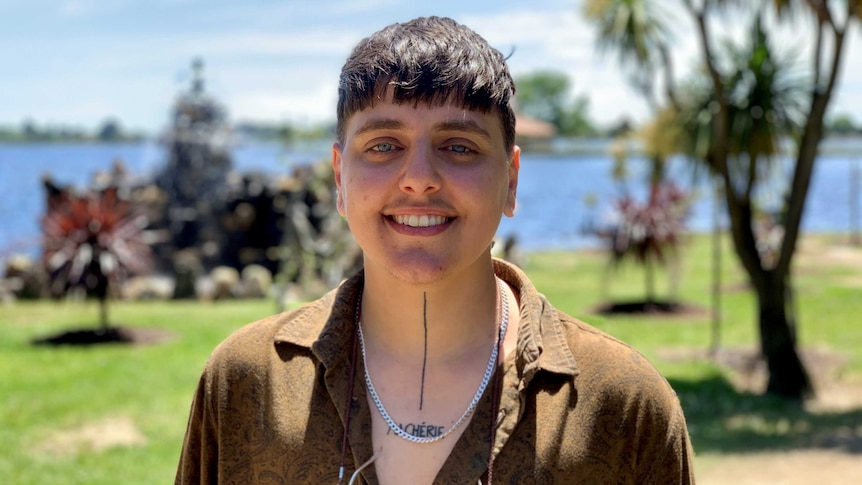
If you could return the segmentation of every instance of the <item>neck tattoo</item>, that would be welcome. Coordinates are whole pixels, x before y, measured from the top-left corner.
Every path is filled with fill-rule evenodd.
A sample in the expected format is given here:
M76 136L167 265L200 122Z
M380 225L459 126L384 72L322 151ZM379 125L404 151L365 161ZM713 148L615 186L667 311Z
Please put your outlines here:
M427 293L423 293L423 315L424 337L424 346L423 361L421 379L419 409L422 411L424 399L424 394L425 376L427 360L428 331L427 318Z
M498 289L498 309L497 314L502 316L498 334L495 341L482 381L467 408L452 426L446 430L435 429L433 433L415 432L415 425L412 433L408 432L394 421L386 410L375 389L368 368L365 343L360 321L358 317L360 313L359 308L361 298L357 302L357 317L356 326L359 339L359 344L363 361L364 375L369 394L383 419L392 432L403 439L415 443L426 444L438 441L447 436L461 426L473 413L492 376L498 360L499 345L505 337L509 318L508 307L508 299L501 280L495 278ZM427 320L426 322L426 337L427 335ZM435 436L427 436L431 433ZM416 436L422 434L426 436Z

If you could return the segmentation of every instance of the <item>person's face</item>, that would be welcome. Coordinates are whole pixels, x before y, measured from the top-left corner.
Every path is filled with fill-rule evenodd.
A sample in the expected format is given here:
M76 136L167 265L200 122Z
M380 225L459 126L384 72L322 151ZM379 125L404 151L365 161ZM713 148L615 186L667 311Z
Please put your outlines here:
M343 145L336 143L333 147L333 164L338 195L337 204L339 213L345 217L356 240L363 249L366 269L380 268L399 279L412 284L430 283L465 271L485 257L503 214L514 216L520 150L516 147L510 155L505 145L500 121L495 111L487 114L463 109L451 104L438 107L408 104L396 105L388 97L370 108L354 113L345 124Z

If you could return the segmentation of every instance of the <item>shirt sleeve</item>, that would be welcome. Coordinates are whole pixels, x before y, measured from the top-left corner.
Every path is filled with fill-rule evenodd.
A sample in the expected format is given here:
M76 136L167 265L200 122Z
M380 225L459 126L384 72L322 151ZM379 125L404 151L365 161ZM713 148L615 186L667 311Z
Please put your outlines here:
M206 373L200 379L191 407L186 434L183 444L174 485L217 484L217 474L218 442L210 390L208 389Z
M677 428L670 437L669 446L665 455L665 463L658 471L662 476L652 483L678 483L682 485L695 484L693 464L693 455L692 448L686 428L683 422L681 429Z
M668 385L668 393L663 401L647 406L647 416L643 416L644 431L642 444L647 444L641 451L640 462L645 465L641 467L641 475L637 483L690 485L695 483L693 464L693 452L683 412L676 396Z

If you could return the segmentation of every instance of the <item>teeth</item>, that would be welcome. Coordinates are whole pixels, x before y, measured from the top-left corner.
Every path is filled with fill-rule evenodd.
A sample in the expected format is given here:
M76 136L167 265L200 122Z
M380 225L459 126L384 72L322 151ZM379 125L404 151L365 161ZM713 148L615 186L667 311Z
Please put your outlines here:
M423 215L419 216L415 215L396 215L394 217L395 221L401 224L413 227L426 227L438 225L445 223L449 219L443 216L429 215Z

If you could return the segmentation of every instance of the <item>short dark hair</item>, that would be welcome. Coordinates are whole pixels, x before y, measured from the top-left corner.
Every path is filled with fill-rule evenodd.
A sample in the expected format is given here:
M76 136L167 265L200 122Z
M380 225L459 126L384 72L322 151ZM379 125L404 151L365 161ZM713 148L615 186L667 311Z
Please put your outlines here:
M338 141L344 143L345 125L351 115L373 105L376 97L381 96L389 86L394 87L394 101L399 104L405 103L437 105L453 102L466 109L488 113L495 110L500 118L507 150L513 150L515 139L515 117L510 102L516 90L503 55L488 44L486 40L469 28L449 18L424 17L386 27L359 42L343 66L338 89L337 126Z

